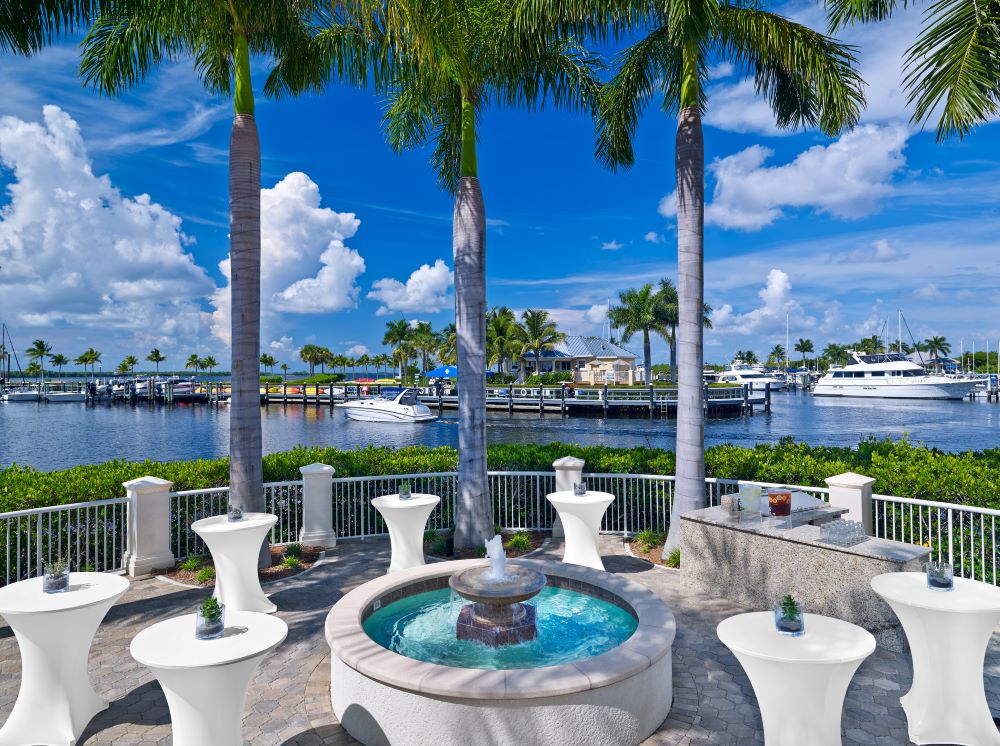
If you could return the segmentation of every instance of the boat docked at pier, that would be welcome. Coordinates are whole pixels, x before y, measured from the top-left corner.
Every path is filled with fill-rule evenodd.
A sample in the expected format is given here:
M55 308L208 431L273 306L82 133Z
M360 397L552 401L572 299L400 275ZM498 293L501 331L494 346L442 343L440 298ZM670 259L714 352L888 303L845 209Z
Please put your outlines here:
M977 380L928 373L924 367L914 362L901 353L864 354L851 350L850 354L853 361L842 367L832 367L813 387L813 396L824 396L915 399L963 399L976 388Z
M771 391L786 389L786 382L767 373L765 369L737 360L730 364L728 369L717 374L715 382L736 385L749 385L751 390L763 391L769 387Z
M406 388L399 392L387 392L378 397L344 402L335 406L340 409L352 420L372 422L424 422L438 419L426 405L419 400L415 388Z

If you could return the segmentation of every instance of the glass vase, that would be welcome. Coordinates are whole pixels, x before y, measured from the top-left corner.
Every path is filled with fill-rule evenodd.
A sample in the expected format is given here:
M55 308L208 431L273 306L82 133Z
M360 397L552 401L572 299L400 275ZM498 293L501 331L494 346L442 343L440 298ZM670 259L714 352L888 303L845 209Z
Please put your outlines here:
M199 607L196 612L196 628L195 633L196 639L203 640L217 639L223 636L225 629L225 604L219 604L219 617L207 618L204 616L201 608Z
M399 500L408 500L412 498L412 494L410 485L405 483L399 487Z
M66 566L58 568L54 568L50 566L46 566L44 570L43 581L43 592L48 593L59 593L67 591L69 587L69 568Z
M227 517L229 522L235 522L242 521L244 517L244 505L231 503L230 502Z
M585 482L577 482L573 484L574 496L582 497L587 495L587 486Z
M796 637L801 636L804 632L804 615L800 607L794 614L788 614L780 603L775 605L774 610L775 624L776 630L779 634Z
M937 591L950 591L954 590L954 577L953 568L950 563L942 561L932 561L927 564L926 573L927 587L932 590Z

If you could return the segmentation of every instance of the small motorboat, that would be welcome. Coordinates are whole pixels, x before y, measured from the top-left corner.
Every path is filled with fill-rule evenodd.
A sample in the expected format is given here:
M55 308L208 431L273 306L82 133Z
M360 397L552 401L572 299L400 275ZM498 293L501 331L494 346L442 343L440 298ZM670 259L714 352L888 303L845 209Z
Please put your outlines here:
M345 402L335 405L340 409L344 410L348 418L359 421L376 422L425 422L437 419L430 409L418 399L416 389L406 388L399 392L385 393L378 397Z
M50 391L45 394L45 401L52 403L62 403L85 402L87 398L86 392L70 392L62 391L58 392Z
M10 402L38 402L40 399L39 392L32 390L8 390L0 397L3 401Z

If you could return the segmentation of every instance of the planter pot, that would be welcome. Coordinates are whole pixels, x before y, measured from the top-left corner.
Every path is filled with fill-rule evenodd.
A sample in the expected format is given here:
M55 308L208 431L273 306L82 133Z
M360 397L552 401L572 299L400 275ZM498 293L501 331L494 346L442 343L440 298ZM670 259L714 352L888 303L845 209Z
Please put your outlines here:
M776 631L780 634L791 636L801 636L804 632L804 620L803 613L800 609L796 614L791 615L787 615L782 611L780 604L774 609Z
M218 639L223 636L225 629L225 605L220 603L220 614L218 618L214 619L208 619L204 617L200 608L196 611L196 626L195 635L197 639L202 640Z
M69 587L69 569L67 568L59 572L51 572L47 567L43 577L43 592L48 593L59 593L67 591Z
M954 582L953 567L949 563L932 561L928 563L926 573L927 585L929 589L936 591L950 591L954 590Z

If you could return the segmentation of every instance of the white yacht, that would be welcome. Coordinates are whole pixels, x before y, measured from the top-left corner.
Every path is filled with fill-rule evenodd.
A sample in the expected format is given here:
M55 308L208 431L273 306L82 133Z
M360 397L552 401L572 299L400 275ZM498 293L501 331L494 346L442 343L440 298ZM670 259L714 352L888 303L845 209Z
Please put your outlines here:
M5 392L0 399L7 402L37 402L41 399L38 391L27 389L10 389Z
M863 354L852 350L849 353L854 361L842 367L833 367L813 386L813 395L820 396L925 399L963 399L975 388L977 381L929 373L921 366L900 353Z
M787 387L784 381L770 375L761 367L757 367L737 360L730 364L729 368L725 371L718 373L716 377L716 382L734 385L748 384L753 391L764 391L769 383L771 391L783 390Z
M430 409L418 399L416 389L406 388L399 392L387 392L378 397L344 402L336 405L340 409L344 410L349 419L372 422L423 422L437 419Z

